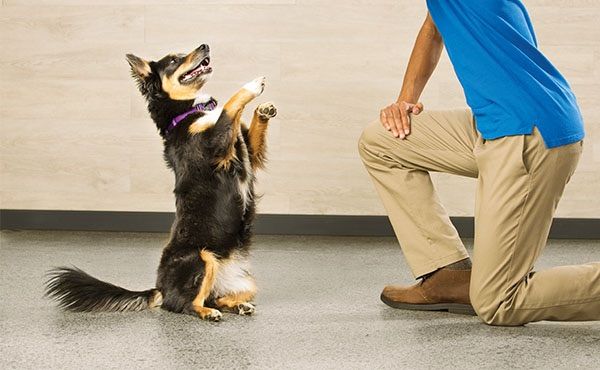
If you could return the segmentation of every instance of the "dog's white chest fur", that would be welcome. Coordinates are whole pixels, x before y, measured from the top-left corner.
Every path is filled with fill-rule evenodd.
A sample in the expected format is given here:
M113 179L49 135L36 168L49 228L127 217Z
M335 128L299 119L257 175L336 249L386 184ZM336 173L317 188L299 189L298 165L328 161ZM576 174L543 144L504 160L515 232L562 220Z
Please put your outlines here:
M234 255L231 258L221 263L218 268L215 281L213 288L213 292L216 297L220 297L238 293L255 291L256 287L254 279L250 273L250 264L246 256Z
M210 111L205 111L203 116L196 120L192 125L192 130L196 132L201 132L208 128L212 126L216 123L222 112L223 108L222 107L218 107ZM212 98L212 96L208 94L204 94L197 97L194 102L194 105L196 105L209 102Z
M202 131L207 128L214 125L217 121L221 114L223 109L222 107L218 107L213 110L205 112L203 116L196 120L193 124L195 126L195 130Z

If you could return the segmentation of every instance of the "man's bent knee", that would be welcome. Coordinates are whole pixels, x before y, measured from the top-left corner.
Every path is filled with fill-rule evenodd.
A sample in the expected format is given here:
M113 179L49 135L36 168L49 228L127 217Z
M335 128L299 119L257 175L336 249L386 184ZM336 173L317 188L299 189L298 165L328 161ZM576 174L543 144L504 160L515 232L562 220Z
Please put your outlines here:
M494 306L494 300L487 297L487 294L484 295L481 291L475 291L471 287L470 294L470 298L471 304L473 308L477 314L479 318L487 324L492 324L494 316L497 310Z
M363 162L368 160L374 152L377 145L382 140L381 131L382 129L379 121L375 121L366 126L363 131L359 138L358 143L358 150Z
M497 326L518 326L523 324L514 314L514 313L506 308L505 303L510 297L502 299L499 292L494 292L471 285L470 292L470 296L471 304L480 319L488 325Z

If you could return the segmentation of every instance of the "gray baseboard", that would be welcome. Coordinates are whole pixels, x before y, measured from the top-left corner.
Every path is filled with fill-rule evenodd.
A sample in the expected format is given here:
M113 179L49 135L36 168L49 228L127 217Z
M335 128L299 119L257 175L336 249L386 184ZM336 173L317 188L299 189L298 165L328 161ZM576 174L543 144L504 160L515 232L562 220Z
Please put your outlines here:
M31 210L0 209L0 230L58 230L91 231L148 232L169 232L174 216L171 212L142 212ZM321 215L258 214L255 226L255 234L272 235L321 235L344 236L394 236L393 231L386 216ZM558 239L600 239L600 219L582 218L556 218L553 223L549 238ZM452 217L452 221L462 237L472 238L474 229L472 217Z

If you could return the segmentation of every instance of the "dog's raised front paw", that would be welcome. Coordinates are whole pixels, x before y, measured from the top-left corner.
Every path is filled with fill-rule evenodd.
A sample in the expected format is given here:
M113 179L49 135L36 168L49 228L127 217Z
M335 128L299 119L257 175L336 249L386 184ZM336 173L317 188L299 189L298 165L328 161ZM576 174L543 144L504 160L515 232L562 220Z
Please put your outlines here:
M242 303L237 306L237 310L239 315L252 315L255 311L256 310L254 306L252 304L248 303Z
M273 103L271 102L266 102L268 103L263 103L258 106L256 110L258 115L263 119L269 119L275 117L277 114L277 110Z
M257 96L261 95L264 90L266 79L265 77L260 77L244 85L243 88L247 90L257 97Z

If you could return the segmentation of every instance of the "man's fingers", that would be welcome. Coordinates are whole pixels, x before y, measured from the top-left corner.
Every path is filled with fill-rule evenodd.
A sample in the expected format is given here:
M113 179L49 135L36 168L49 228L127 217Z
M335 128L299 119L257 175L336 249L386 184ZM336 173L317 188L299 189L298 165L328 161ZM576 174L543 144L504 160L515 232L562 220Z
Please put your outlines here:
M410 133L410 121L408 113L408 110L402 108L401 113L402 123L402 127L400 128L402 131L403 135L401 135L401 138L403 138Z
M424 109L423 104L419 102L414 104L403 101L400 102L392 104L380 111L380 121L385 129L392 132L393 136L399 138L403 139L410 134L411 130L410 112L416 115L421 113Z
M402 125L401 110L397 105L393 105L391 109L392 111L393 118L392 131L393 132L395 137L398 137L403 138L404 134L402 130Z
M395 126L393 121L393 117L389 107L388 107L384 109L383 109L380 114L380 119L384 128L389 131L391 131L394 136L398 133L395 130Z
M381 110L380 113L380 121L384 128L389 131L390 129L390 128L387 117L385 111L386 110Z
M419 102L420 103L415 104L415 105L412 110L412 113L416 114L416 115L422 112L424 108L423 109L423 104Z
M394 137L398 137L398 131L396 127L394 118L393 113L393 109L392 107L388 107L386 111L387 121L389 128L389 129Z

